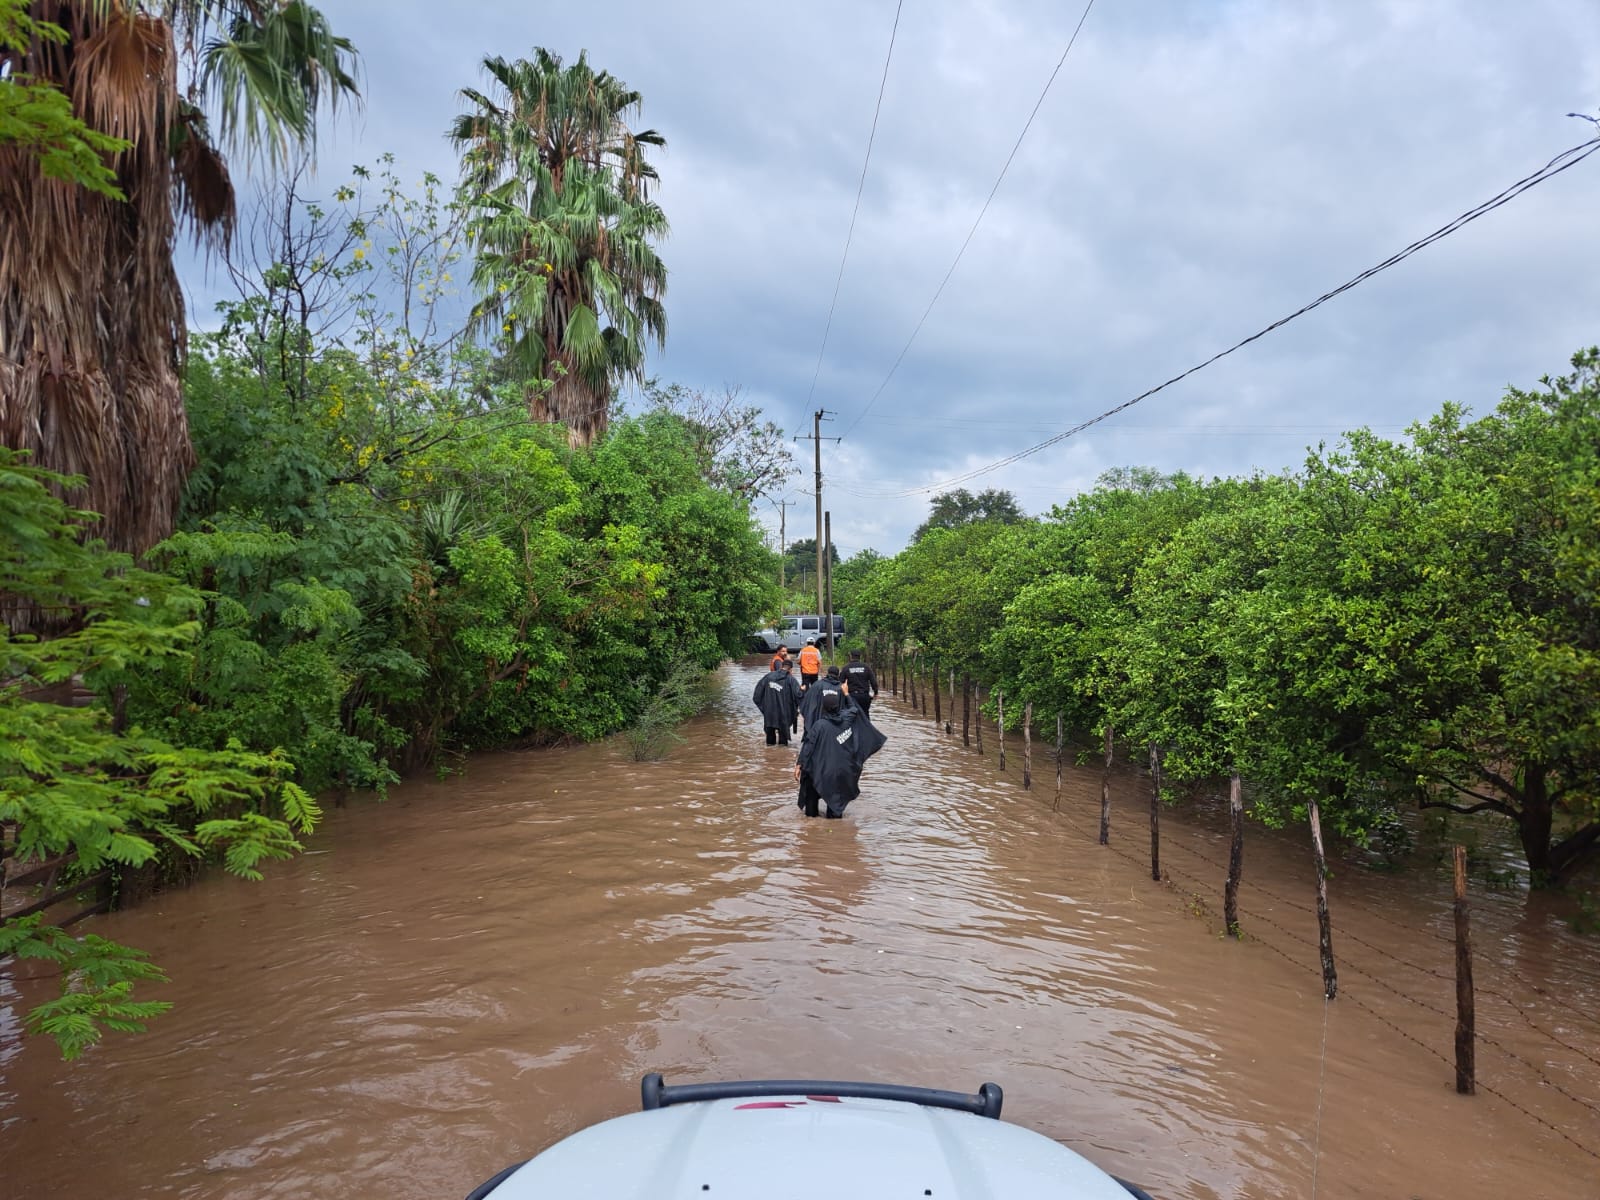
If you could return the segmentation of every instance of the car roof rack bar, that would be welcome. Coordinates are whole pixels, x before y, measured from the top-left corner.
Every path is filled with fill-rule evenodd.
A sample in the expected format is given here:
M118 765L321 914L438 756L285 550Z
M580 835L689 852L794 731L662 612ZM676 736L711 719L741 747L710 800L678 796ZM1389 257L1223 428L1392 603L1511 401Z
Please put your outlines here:
M975 1094L890 1084L820 1080L772 1080L734 1081L666 1086L660 1073L645 1074L641 1082L642 1108L648 1111L673 1105L726 1099L789 1096L874 1099L905 1102L930 1107L958 1110L993 1119L999 1119L1003 1101L1003 1092L999 1085L986 1081Z

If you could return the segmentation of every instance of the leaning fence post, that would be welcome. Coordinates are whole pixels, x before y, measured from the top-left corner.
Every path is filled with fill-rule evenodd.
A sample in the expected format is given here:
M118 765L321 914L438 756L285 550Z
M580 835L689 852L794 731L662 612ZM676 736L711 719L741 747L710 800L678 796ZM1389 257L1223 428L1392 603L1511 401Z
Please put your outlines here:
M1475 1008L1469 914L1467 895L1467 859L1465 846L1455 845L1454 850L1454 900L1457 1021L1455 1035L1456 1092L1469 1095L1475 1094Z
M1031 741L1032 701L1028 701L1025 706L1022 730L1023 736L1023 752L1022 785L1024 790L1031 789L1032 776L1031 769L1032 764Z
M1003 773L1006 769L1006 759L1003 690L997 692L998 769Z
M971 743L970 732L970 723L972 692L972 685L970 675L963 673L962 680L962 736L964 745L970 747Z
M976 747L980 755L984 752L981 686L974 683L974 705L977 710L976 731Z
M943 720L942 711L942 700L940 682L940 671L935 667L932 672L933 682L933 688L934 716L936 727L942 724Z
M1054 754L1055 776L1055 785L1054 810L1059 811L1063 785L1063 742L1064 722L1063 715L1058 712L1056 720L1056 737Z
M1150 837L1151 875L1153 880L1159 882L1161 878L1160 869L1160 818L1161 796L1161 756L1158 744L1153 740L1149 746L1151 777L1150 818Z
M1231 840L1227 879L1225 885L1224 917L1227 935L1235 938L1239 937L1237 898L1242 869L1244 836L1241 781L1237 770L1230 774L1229 797Z
M1313 846L1317 888L1317 912L1319 931L1319 948L1326 999L1334 999L1337 991L1337 978L1331 942L1331 928L1327 899L1326 876L1326 862L1320 824L1319 805L1314 797L1308 805L1308 817Z
M948 735L953 735L953 720L956 702L956 678L953 666L949 671L949 695L950 699L949 716L945 723L944 732Z
M1099 834L1099 845L1109 845L1110 801L1110 778L1113 759L1113 745L1114 731L1112 722L1108 719L1106 724L1104 742L1104 762L1101 791L1101 812Z

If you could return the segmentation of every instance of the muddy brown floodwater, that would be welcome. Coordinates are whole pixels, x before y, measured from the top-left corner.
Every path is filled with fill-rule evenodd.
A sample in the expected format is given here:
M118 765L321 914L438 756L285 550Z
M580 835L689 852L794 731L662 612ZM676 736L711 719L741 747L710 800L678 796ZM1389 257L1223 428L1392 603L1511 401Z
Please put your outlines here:
M461 776L398 786L387 801L332 811L307 854L254 885L219 877L91 923L96 932L149 949L173 979L154 993L176 1005L142 1037L116 1037L70 1066L42 1042L17 1038L18 1013L49 993L14 965L0 976L0 1190L5 1198L459 1197L495 1171L594 1121L635 1109L639 1076L657 1069L671 1082L794 1076L884 1080L972 1091L985 1079L1004 1086L1006 1118L1049 1135L1166 1200L1224 1197L1600 1197L1600 969L1594 946L1511 894L1478 899L1479 1078L1499 1094L1454 1095L1449 885L1428 873L1395 878L1342 869L1332 883L1341 996L1325 1007L1319 987L1309 864L1299 837L1249 834L1240 944L1218 937L1225 826L1208 813L1166 819L1162 848L1170 884L1148 879L1144 783L1120 778L1111 849L1095 845L1099 773L1070 770L1060 813L1042 755L1031 794L1020 790L1017 743L1005 776L984 760L886 696L873 713L889 736L845 822L803 821L794 806L787 751L766 748L749 697L759 666L724 667L722 696L664 763L634 764L617 744L474 757Z

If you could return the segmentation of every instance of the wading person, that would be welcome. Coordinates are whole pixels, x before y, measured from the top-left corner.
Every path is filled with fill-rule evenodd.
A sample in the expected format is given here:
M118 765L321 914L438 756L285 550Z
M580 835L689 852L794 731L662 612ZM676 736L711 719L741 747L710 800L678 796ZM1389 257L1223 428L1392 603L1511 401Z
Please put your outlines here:
M800 706L800 716L809 724L819 713L824 697L829 694L840 694L843 698L841 702L844 708L852 708L853 704L844 687L844 683L837 666L830 666L826 675L806 690Z
M795 777L800 786L798 804L806 817L816 817L824 811L827 818L842 818L847 807L860 793L859 781L865 761L885 743L886 737L849 705L847 697L839 690L823 694L816 719L808 721L795 769Z
M762 715L767 745L788 745L790 732L795 723L797 710L801 697L799 685L792 675L788 661L784 660L781 665L773 668L757 682L752 700Z
M843 672L849 696L865 715L870 716L870 708L879 691L874 671L870 665L862 661L862 654L860 650L851 650L850 660Z
M779 669L781 665L790 662L789 653L788 649L786 645L780 645L776 653L773 657L769 665L769 670L774 670Z
M799 660L801 675L801 688L808 688L817 681L821 668L821 658L816 646L816 638L807 638L806 644L799 654Z

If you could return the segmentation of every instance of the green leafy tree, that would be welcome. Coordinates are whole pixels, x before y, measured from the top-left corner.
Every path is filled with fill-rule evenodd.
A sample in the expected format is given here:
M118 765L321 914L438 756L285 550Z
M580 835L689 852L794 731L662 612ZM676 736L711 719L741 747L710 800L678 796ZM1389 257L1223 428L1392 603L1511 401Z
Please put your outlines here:
M81 482L33 467L13 451L0 449L0 594L8 608L71 617L70 632L48 639L13 633L0 621L0 822L13 826L14 851L22 862L70 853L85 874L106 866L139 867L162 855L220 857L228 871L257 879L262 862L291 855L320 815L310 796L290 779L293 764L281 754L248 752L235 745L212 751L174 744L137 725L119 722L103 707L73 708L50 702L48 689L80 678L104 697L111 679L187 658L197 632L198 595L173 579L135 568L128 557L85 535L96 514L70 509L51 492L81 488ZM0 922L0 953L55 963L61 974L61 995L27 1014L28 1029L54 1037L67 1057L73 1057L108 1031L134 1031L167 1005L133 998L135 984L162 976L143 954L95 936L76 938L42 923L38 916Z
M1022 522L1025 517L1014 495L1008 491L997 489L987 489L975 495L963 487L936 495L930 504L930 515L912 534L912 543L916 542L933 529L953 529L976 522L992 522L1011 524Z
M1346 542L1345 580L1353 601L1349 626L1367 671L1384 682L1387 699L1373 725L1373 738L1395 770L1413 772L1424 806L1498 814L1513 823L1535 882L1551 884L1571 875L1600 846L1600 617L1594 600L1600 593L1600 357L1590 350L1574 358L1572 375L1547 380L1541 392L1511 391L1495 413L1470 424L1452 407L1415 431L1412 451L1370 439L1356 443L1344 472L1369 486L1368 518Z
M471 110L454 121L449 134L463 156L462 202L472 214L470 231L476 254L472 281L479 292L473 326L501 351L511 377L533 383L526 396L534 420L562 422L576 445L593 443L607 428L616 385L625 379L641 379L646 347L664 341L666 270L653 245L669 231L664 213L647 195L656 173L645 152L666 143L655 131L633 132L626 123L640 108L641 96L605 71L595 71L583 54L569 67L555 54L538 47L532 60L487 57L482 65L495 85L493 94L463 89Z

